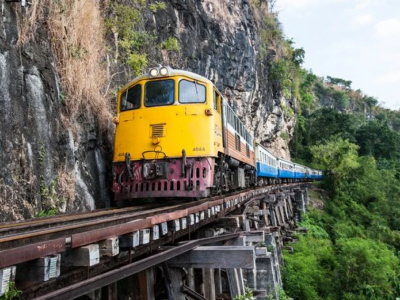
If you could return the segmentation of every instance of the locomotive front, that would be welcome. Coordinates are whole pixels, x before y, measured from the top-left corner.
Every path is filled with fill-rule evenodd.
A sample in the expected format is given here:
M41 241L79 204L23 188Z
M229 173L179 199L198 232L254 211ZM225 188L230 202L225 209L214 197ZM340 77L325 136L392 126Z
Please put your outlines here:
M117 203L127 199L157 197L205 197L209 196L213 187L214 161L217 156L218 151L223 151L222 144L221 102L211 81L199 75L189 72L178 70L174 70L168 67L151 68L149 73L133 80L118 93L118 100L117 117L113 120L116 124L113 163L113 190Z

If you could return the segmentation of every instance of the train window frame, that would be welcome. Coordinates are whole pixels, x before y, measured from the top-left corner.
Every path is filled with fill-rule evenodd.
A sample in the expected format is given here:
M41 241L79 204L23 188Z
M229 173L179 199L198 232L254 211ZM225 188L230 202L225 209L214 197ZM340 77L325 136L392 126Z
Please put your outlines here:
M218 111L218 95L216 90L214 88L213 93L214 91L213 95L214 99L213 97L213 106L214 110Z
M173 105L175 102L175 91L176 89L175 84L175 80L173 79L162 79L160 80L154 80L148 81L145 83L144 92L144 106L147 107L156 107ZM173 83L172 87L173 87L172 93L173 101L170 103L163 103L155 105L149 105L147 101L147 93L148 95L147 89L148 85L157 82L171 82Z
M181 104L197 104L206 103L207 97L207 89L206 85L201 83L197 80L193 80L181 79L178 84L178 102ZM197 97L197 99L195 100L200 100L199 95L199 87L204 88L204 96L203 101L183 101L181 99L181 92L183 89L181 86L182 82L183 83L186 82L190 83L194 85Z
M241 144L240 135L236 133L235 136L235 149L240 152L241 150Z
M222 99L221 96L218 91L214 88L213 91L214 89L214 110L215 110L219 113L221 113L221 105L222 107L221 102L222 102L221 99Z
M143 92L142 89L142 85L139 83L138 83L128 88L120 94L119 108L121 112L123 112L138 109L141 107L142 103L142 96ZM129 95L129 91L131 91L137 88L138 87L140 88L139 95L139 102L136 106L132 102L127 100L127 99ZM126 104L130 103L134 106L129 108L123 108L123 97L126 93L128 95L125 100Z

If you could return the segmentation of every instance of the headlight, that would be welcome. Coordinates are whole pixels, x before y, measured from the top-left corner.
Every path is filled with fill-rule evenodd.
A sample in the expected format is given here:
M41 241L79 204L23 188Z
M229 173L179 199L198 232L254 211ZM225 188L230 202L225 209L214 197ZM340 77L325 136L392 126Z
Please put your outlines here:
M158 69L154 68L149 71L151 72L149 72L151 77L155 77L158 76L159 72L158 74Z
M159 69L161 70L159 71L161 76L167 76L169 72L167 67L163 67Z

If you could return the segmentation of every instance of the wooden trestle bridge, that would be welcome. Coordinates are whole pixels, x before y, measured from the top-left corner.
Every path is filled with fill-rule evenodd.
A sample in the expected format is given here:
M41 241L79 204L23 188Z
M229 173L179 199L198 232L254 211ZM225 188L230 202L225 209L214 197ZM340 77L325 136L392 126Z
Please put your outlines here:
M134 300L155 299L231 299L245 293L245 287L250 288L257 300L270 296L278 300L278 292L281 285L280 267L282 252L286 242L292 241L294 232L305 230L296 226L296 221L300 220L306 209L309 183L293 183L259 188L234 194L215 197L194 202L171 202L164 206L155 203L121 209L101 210L89 213L30 220L25 222L0 224L0 296L7 293L11 282L15 281L17 289L22 291L21 299L130 299Z

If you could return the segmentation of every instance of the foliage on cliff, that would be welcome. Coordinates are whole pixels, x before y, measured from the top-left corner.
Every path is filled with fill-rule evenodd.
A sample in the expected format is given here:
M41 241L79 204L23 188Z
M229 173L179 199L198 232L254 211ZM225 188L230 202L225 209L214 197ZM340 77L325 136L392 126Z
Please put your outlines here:
M286 292L295 299L395 299L400 296L399 258L397 253L400 249L400 224L397 219L400 214L400 188L398 184L400 177L400 136L386 111L370 104L366 95L360 103L364 105L361 110L350 113L337 106L316 109L302 100L302 114L298 121L292 152L296 159L324 170L325 178L321 185L329 193L325 201L325 210L312 210L302 225L310 228L309 235L299 238L299 243L293 245L295 251L293 255L286 253L285 258L286 265L284 279ZM339 92L346 100L351 91L329 87L325 89L324 85L314 76L314 82L308 87L316 86L320 97L325 97L327 93ZM351 82L331 78L329 79L349 90ZM310 96L314 97L315 89L309 88Z

